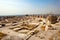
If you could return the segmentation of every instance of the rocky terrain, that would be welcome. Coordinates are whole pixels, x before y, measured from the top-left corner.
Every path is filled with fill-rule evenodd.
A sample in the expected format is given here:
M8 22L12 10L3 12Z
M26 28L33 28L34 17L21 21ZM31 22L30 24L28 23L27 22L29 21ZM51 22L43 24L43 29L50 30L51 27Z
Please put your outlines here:
M25 16L10 16L0 17L0 40L60 40L60 16L50 15L49 15L45 17L45 16L31 15L27 15Z

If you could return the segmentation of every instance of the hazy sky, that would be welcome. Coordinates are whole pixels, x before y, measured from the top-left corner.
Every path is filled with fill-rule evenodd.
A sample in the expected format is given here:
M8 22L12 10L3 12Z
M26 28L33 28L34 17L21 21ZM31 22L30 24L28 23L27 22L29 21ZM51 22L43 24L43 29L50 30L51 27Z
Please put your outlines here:
M15 15L28 14L41 14L41 13L43 14L47 13L52 12L56 14L56 13L60 13L60 1L58 0L0 0L0 15Z

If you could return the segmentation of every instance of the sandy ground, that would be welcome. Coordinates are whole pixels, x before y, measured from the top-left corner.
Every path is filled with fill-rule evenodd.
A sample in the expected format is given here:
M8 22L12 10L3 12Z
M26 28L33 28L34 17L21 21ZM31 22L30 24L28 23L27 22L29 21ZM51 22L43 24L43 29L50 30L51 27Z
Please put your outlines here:
M18 25L14 26L10 25L5 27L0 28L0 32L7 34L7 36L2 38L1 40L60 40L60 33L57 32L60 31L60 23L52 24L50 25L54 26L50 29L46 30L43 31L41 28L41 27L43 24L43 22L37 22L37 18L36 20L34 20L31 22L28 23L33 24L39 25L37 27L31 30L27 33L25 34L17 32L16 32L13 30L8 28L15 27ZM30 33L36 31L34 30L39 30L39 32L34 34L35 35L30 35ZM20 25L19 21L18 24L19 25ZM45 25L46 25L46 24L45 23ZM52 30L52 28L53 28L53 29Z

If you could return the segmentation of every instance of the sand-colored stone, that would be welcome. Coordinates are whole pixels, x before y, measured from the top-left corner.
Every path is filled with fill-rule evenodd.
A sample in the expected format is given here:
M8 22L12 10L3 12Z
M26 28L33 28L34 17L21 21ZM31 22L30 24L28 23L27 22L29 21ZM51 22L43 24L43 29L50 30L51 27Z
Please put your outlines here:
M57 21L58 17L53 15L49 15L48 17L47 15L47 20L51 21L50 22L50 23L55 24Z

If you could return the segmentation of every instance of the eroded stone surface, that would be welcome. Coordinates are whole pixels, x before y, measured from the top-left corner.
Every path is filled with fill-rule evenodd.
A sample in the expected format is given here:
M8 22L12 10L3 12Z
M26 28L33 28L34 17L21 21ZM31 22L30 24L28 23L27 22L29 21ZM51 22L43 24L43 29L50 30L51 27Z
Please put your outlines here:
M57 17L56 16L50 16L47 19L43 17L41 17L39 16L39 17L38 16L23 16L23 17L19 17L17 16L15 17L13 16L13 17L7 17L6 19L4 18L5 20L1 21L0 26L1 24L5 24L5 26L2 26L0 27L0 32L4 33L4 34L7 34L6 36L1 38L1 40L60 40L60 22L56 22L57 21ZM54 21L54 24L49 22L53 22ZM47 20L47 19L49 19ZM54 19L53 19L54 18Z

